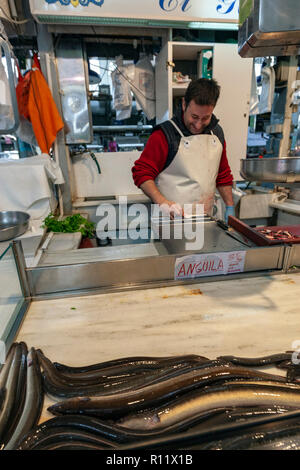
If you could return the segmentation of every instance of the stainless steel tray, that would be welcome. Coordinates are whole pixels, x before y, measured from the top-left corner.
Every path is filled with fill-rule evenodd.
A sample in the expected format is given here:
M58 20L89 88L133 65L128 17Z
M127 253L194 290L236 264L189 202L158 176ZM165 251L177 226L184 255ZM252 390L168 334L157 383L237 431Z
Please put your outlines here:
M13 239L25 233L28 228L29 224L30 215L24 212L16 211L0 211L0 242L8 240Z
M202 217L193 217L189 219L183 219L179 218L171 221L169 219L163 220L156 220L152 219L152 227L169 254L179 254L195 252L202 253L228 251L245 250L245 243L233 237L229 236L225 229L220 227L217 220L209 216ZM200 230L197 235L197 224L199 229L202 224L203 238L196 239L200 232ZM186 238L188 233L195 236ZM165 223L169 230L164 231ZM249 242L248 247L256 244Z
M248 181L256 181L280 183L289 183L300 182L300 157L290 157L286 158L257 158L241 159L240 175Z

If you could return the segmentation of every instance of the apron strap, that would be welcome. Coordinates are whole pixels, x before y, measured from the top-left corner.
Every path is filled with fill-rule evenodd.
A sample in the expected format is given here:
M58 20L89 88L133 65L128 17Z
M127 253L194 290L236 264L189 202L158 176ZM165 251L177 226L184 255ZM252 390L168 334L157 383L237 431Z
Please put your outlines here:
M212 129L210 132L213 138L213 142L215 145L216 141L216 137L214 133L213 134Z
M171 124L172 124L181 136L181 137L185 137L184 136L182 132L176 124L171 118L170 120Z
M172 124L181 136L182 137L184 138L184 136L182 132L177 125L171 118L170 120L171 124ZM214 138L215 140L215 136L213 132L212 133L212 129L210 132L211 134Z

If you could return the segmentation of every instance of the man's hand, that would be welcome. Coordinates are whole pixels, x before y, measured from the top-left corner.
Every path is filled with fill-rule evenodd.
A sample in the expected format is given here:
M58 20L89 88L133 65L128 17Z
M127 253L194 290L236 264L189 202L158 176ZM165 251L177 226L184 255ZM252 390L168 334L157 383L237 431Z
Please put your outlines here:
M164 215L169 216L172 220L176 217L183 217L184 215L183 208L177 203L176 202L165 199L161 204L160 202L160 207Z
M142 183L140 187L145 194L151 199L153 203L157 204L161 207L162 211L166 216L170 216L171 219L174 219L174 217L183 217L183 208L177 203L173 201L168 200L161 194L153 180L148 180Z

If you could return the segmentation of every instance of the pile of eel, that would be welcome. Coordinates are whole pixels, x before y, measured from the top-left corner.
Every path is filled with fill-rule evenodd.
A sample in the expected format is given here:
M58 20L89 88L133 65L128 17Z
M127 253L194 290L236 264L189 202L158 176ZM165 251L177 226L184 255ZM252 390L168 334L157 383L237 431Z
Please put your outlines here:
M14 449L19 441L38 424L42 411L44 400L44 395L42 381L42 377L36 351L34 348L28 349L26 343L22 342L13 344L8 353L0 374L0 449Z
M52 361L39 349L28 349L26 343L14 343L8 353L6 362L0 372L0 443L3 450L66 450L77 449L114 450L149 449L300 449L300 367L292 351L258 358L241 358L234 356L222 356L212 359L198 355L159 357L144 356L119 358L114 360L76 367ZM47 410L55 416L39 424L45 393L56 401ZM273 374L260 370L268 365L281 369L281 373Z

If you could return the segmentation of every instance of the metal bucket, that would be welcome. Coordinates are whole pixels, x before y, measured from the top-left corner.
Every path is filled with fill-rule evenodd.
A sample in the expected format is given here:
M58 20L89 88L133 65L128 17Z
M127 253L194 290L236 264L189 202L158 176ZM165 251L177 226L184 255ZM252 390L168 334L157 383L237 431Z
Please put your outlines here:
M291 183L300 182L300 157L289 157L287 158L257 158L241 159L240 175L247 181L255 181L279 183Z
M17 237L21 235L27 231L29 224L30 215L24 212L16 211L0 211L0 242L9 240Z

